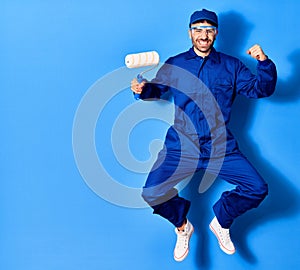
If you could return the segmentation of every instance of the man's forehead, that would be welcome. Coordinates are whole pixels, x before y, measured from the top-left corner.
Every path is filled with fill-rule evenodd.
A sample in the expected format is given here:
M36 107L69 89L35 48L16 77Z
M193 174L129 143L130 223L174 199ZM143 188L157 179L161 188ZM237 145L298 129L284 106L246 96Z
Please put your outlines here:
M205 21L201 21L193 23L191 26L212 26L212 25L209 21L203 20Z

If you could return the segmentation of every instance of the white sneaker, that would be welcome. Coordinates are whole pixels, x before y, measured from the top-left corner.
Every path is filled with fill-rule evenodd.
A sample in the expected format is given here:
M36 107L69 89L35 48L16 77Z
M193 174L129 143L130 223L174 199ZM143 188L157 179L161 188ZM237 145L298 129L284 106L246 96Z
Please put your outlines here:
M192 234L194 230L193 226L187 219L187 222L185 226L183 231L179 231L177 230L179 229L175 228L175 232L177 235L177 240L176 245L174 251L174 259L179 262L184 260L187 256L189 251L189 241Z
M226 229L222 228L218 221L216 217L214 217L209 226L211 231L214 233L217 238L220 247L222 251L223 251L227 254L231 255L235 253L235 249L234 245L231 240L230 237L229 229Z

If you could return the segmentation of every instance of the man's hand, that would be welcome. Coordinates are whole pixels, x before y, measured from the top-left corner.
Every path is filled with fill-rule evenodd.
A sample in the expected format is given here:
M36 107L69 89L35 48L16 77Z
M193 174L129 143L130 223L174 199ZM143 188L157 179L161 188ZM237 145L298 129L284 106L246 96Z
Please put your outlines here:
M144 86L146 82L144 81L140 83L138 82L136 78L132 80L131 83L131 89L134 93L139 94L141 94Z
M247 50L247 54L252 55L250 56L260 61L263 61L267 59L267 57L260 46L256 44L257 45L252 46L251 48Z

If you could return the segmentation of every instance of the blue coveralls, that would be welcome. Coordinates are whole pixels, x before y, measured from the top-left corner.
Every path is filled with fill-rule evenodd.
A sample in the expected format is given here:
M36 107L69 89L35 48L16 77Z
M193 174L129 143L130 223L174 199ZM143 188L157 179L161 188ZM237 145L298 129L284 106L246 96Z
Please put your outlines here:
M222 179L234 185L234 190L224 192L212 208L219 222L223 228L229 228L233 222L235 218L247 211L258 206L268 193L268 187L266 183L246 158L239 150L237 143L227 126L230 118L232 104L237 94L243 95L250 98L258 98L270 96L274 92L277 79L276 67L270 59L263 61L258 61L256 75L252 74L248 68L237 58L218 52L213 48L210 54L204 58L196 55L192 47L190 50L168 59L151 82L147 82L140 97L144 100L161 99L166 92L172 92L175 108L175 115L174 124L168 129L163 149L159 152L157 160L147 178L142 195L145 201L154 209L154 213L164 217L177 227L181 226L186 218L191 202L179 196L175 186L188 176L202 169L206 169L210 159L221 160L222 164L218 169L210 168L210 173L218 175ZM222 138L221 130L222 122L225 127L226 136ZM217 110L213 105L213 101L217 101ZM222 142L225 149L222 153Z

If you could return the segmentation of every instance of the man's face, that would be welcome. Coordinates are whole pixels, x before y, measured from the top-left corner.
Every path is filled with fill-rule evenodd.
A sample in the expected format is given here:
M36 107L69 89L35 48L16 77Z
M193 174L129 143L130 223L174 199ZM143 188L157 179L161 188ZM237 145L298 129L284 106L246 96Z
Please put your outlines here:
M211 49L212 48L217 35L217 29L210 24L211 23L204 21L206 22L199 22L191 25L191 30L189 30L189 34L195 49L199 52L200 55L204 56L208 55Z

